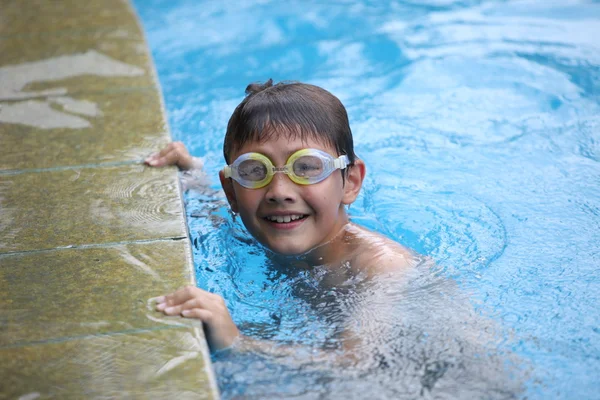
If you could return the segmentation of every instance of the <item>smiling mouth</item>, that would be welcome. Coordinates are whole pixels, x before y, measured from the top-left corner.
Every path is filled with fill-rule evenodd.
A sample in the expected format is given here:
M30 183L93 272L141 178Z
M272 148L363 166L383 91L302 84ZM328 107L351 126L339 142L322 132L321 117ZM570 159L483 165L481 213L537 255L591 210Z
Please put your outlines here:
M285 215L271 216L264 217L264 219L270 222L283 224L292 222L304 219L308 216L307 215L299 214L293 214L289 215Z

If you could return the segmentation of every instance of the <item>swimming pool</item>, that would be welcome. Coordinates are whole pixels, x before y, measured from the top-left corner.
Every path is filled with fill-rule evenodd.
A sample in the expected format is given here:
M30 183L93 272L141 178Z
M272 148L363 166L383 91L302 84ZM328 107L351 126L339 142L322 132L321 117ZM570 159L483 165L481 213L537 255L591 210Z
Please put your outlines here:
M600 244L600 44L600 3L593 1L478 1L460 0L398 1L347 1L237 2L138 0L134 2L145 27L163 89L173 135L206 160L207 172L215 178L223 163L221 146L226 123L249 81L296 80L320 85L338 96L348 109L357 153L367 163L368 177L360 199L349 209L353 219L435 259L442 277L453 280L479 314L492 321L500 333L493 345L513 356L526 379L524 398L596 398L600 392ZM216 193L187 193L187 209L200 285L227 297L234 319L249 333L278 340L323 343L330 327L314 316L315 310L274 286L298 278L306 291L313 276L279 275L265 267L269 262L236 221L232 220ZM264 397L276 392L302 398L344 391L329 375L260 357L216 356L214 361L224 398L242 395ZM308 332L324 332L322 337L309 337L294 328L301 320Z

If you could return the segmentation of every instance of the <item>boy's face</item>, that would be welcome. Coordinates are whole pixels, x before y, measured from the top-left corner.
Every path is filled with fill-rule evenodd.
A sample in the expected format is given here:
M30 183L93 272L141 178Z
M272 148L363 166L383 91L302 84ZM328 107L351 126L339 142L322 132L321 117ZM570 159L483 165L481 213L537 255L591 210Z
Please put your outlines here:
M300 255L333 239L349 220L343 205L352 203L358 194L364 174L364 168L361 162L360 171L354 171L355 175L360 174L360 179L347 178L345 185L338 169L321 182L310 185L299 185L291 181L287 175L282 173L275 174L267 186L257 189L246 188L220 174L222 184L233 212L238 212L245 226L258 241L274 252L285 255ZM252 152L260 153L268 157L277 168L283 166L291 154L301 149L312 148L327 152L335 158L339 156L331 146L311 140L291 139L284 135L276 139L269 140L263 143L255 142L248 143L229 157L233 161L242 154Z

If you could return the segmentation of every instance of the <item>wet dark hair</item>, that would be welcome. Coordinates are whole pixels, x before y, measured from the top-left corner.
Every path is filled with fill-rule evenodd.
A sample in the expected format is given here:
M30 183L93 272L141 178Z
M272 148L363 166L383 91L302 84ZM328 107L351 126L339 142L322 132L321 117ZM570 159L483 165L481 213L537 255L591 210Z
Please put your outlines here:
M227 164L231 163L230 155L250 141L264 142L279 135L285 135L292 139L300 138L304 140L310 139L333 146L339 155L346 154L352 165L356 158L353 147L353 140L346 110L340 100L329 92L317 86L296 82L282 82L274 85L271 78L265 84L254 83L247 86L245 98L235 109L228 123L223 149L224 156Z

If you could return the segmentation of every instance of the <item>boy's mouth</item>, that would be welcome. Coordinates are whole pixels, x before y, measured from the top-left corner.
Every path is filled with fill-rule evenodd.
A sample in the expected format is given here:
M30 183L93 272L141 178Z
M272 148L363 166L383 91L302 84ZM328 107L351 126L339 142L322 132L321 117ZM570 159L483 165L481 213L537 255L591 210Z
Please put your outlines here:
M307 215L301 214L292 214L288 215L278 215L268 216L264 217L264 219L270 222L282 224L285 224L301 220L307 217Z

